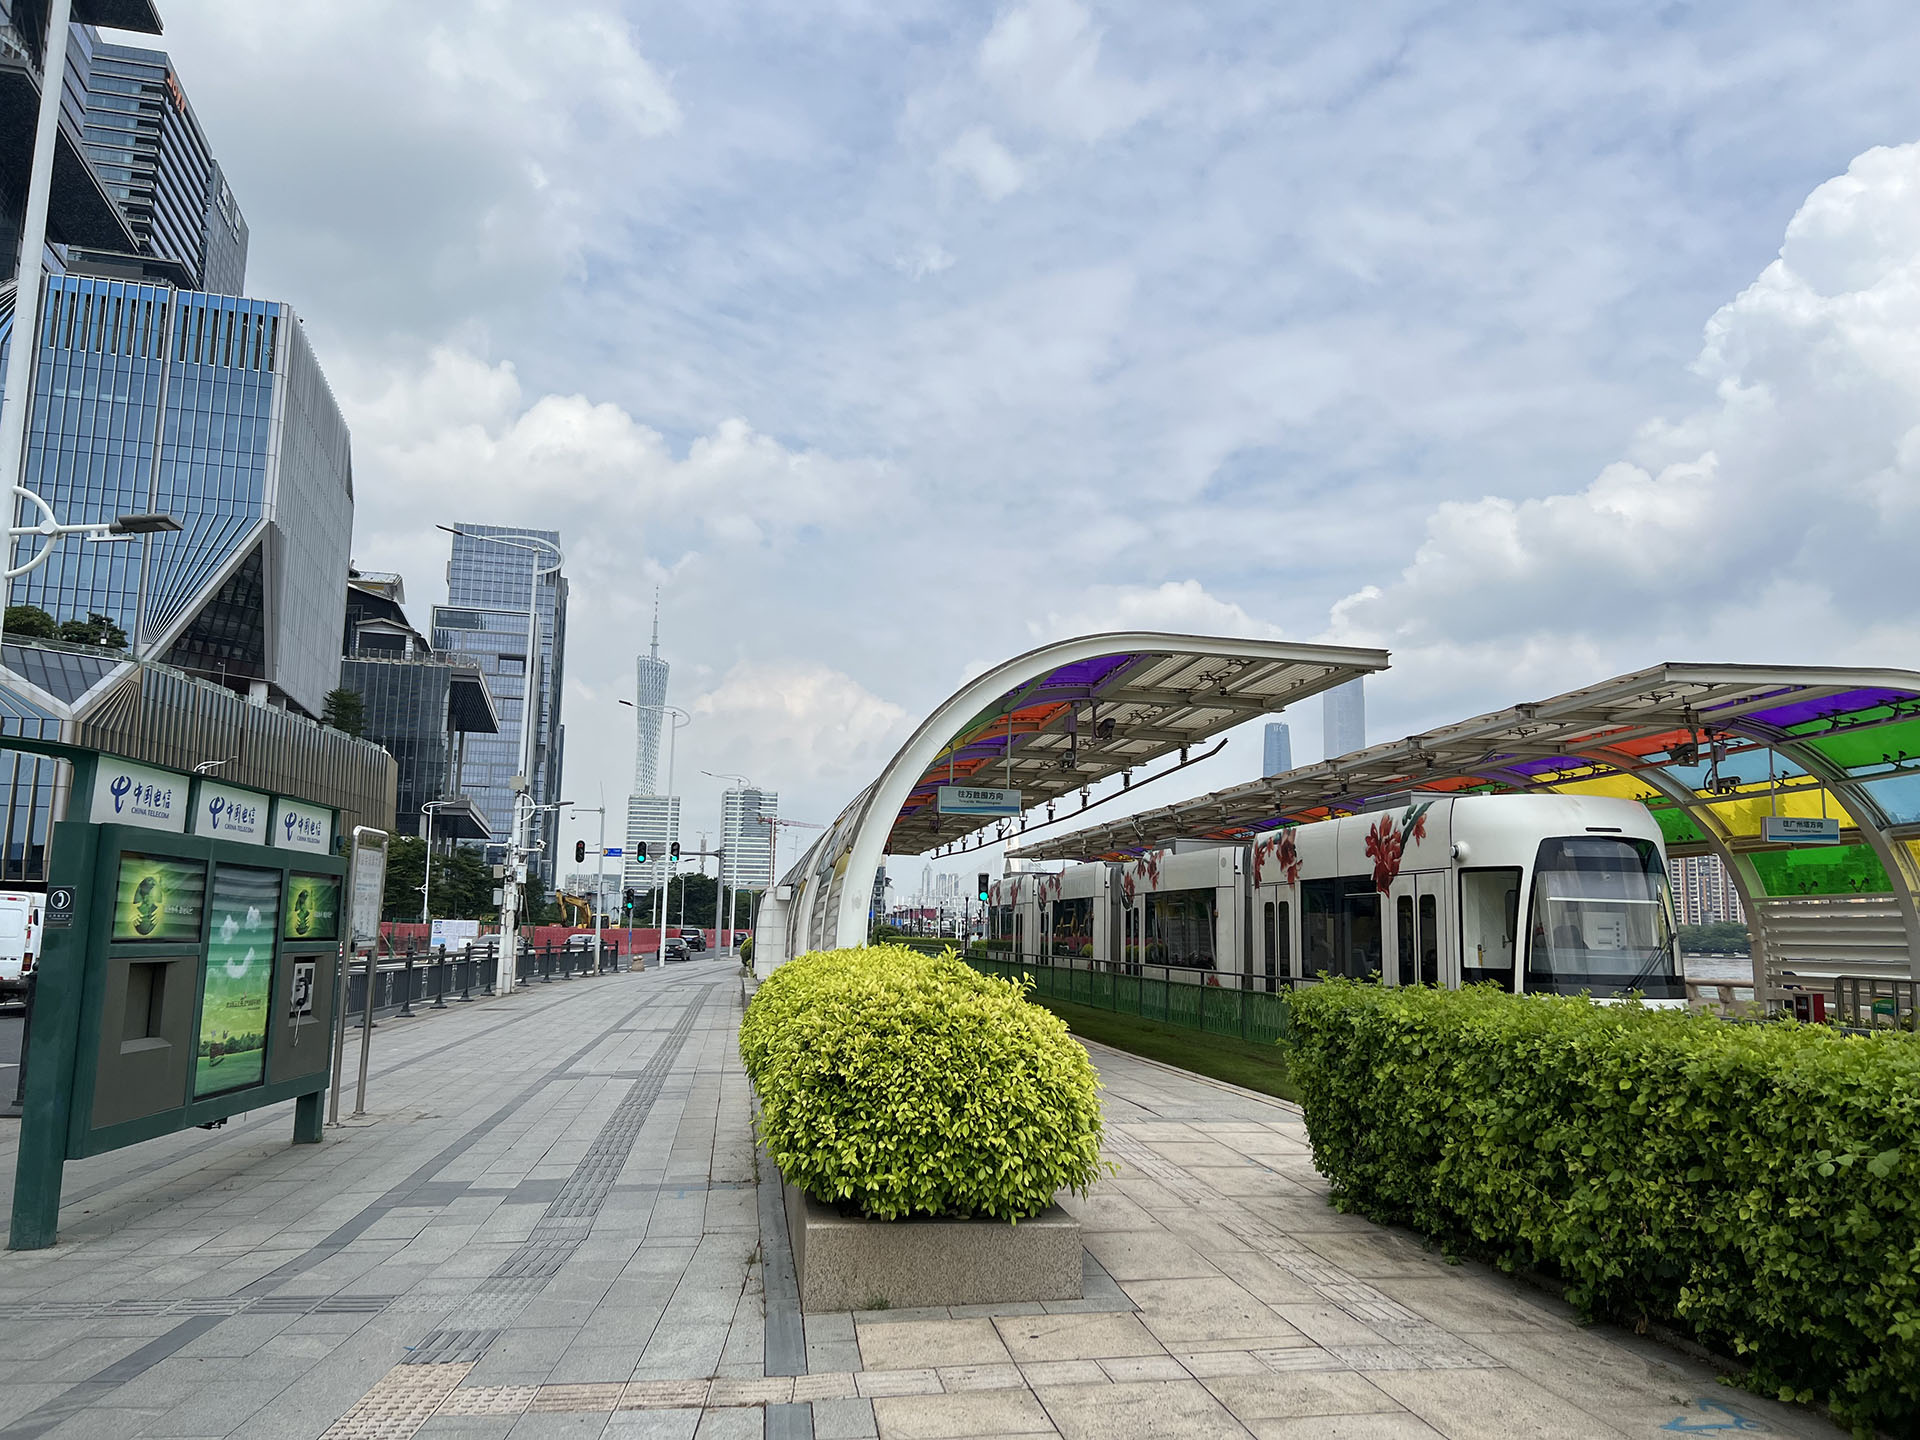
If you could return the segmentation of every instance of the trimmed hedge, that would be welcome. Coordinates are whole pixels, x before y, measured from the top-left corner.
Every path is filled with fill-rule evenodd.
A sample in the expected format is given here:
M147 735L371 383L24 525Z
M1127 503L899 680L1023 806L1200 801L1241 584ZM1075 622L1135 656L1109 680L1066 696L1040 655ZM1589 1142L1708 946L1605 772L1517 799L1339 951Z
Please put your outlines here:
M1060 1189L1083 1190L1097 1177L1101 1131L1097 1076L1085 1052L1056 1017L1024 999L1021 985L982 976L951 955L929 956L896 945L809 954L781 966L759 987L740 1030L741 1057L762 1101L761 1128L770 1155L786 1179L818 1199L879 1219L982 1216L1014 1221L1042 1212Z
M1823 1399L1847 1424L1920 1432L1920 1042L1908 1035L1848 1037L1818 1026L1732 1024L1704 1014L1505 994L1485 986L1456 991L1327 983L1295 994L1291 1058L1315 1157L1342 1207L1435 1236L1445 1248L1561 1275L1570 1300L1589 1316L1662 1319L1751 1364L1754 1386L1795 1400Z

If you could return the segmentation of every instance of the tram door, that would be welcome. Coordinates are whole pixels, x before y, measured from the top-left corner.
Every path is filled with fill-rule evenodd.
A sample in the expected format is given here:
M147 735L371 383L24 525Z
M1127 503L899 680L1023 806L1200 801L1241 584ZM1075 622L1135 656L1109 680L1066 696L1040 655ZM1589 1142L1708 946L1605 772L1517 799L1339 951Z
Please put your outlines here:
M1449 941L1453 931L1447 922L1446 871L1406 873L1394 880L1388 899L1392 922L1392 947L1386 968L1387 983L1401 985L1424 984L1457 988L1460 982L1458 960Z
M1292 890L1280 887L1262 887L1254 893L1254 987L1270 992L1291 988L1292 970Z

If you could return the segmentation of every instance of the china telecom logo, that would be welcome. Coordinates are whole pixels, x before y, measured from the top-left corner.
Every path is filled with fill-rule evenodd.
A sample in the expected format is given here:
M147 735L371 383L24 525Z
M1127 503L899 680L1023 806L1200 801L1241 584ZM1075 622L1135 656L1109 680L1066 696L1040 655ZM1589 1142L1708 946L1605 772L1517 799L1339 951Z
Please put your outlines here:
M115 814L122 813L124 799L132 788L132 781L127 775L120 775L114 779L109 788L113 797Z
M221 817L226 808L225 798L216 796L209 801L209 811L211 828L217 831L220 826Z

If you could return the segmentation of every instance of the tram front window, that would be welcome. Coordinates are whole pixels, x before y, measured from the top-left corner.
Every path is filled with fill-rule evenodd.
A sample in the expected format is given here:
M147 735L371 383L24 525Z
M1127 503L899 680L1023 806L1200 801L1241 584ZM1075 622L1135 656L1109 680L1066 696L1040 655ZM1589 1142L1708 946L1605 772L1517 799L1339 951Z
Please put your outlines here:
M1651 840L1592 836L1551 838L1540 845L1534 878L1525 984L1526 990L1559 993L1590 993L1597 998L1615 997L1633 991L1650 998L1684 998L1684 983L1677 971L1677 949L1666 900L1667 876L1658 848Z

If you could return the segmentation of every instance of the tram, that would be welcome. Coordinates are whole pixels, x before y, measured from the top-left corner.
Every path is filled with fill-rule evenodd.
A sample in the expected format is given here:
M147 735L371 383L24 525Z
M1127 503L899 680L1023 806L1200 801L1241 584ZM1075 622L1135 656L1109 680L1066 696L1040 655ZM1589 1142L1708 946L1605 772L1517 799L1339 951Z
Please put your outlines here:
M1092 861L1054 873L1009 873L993 884L989 919L995 946L1028 963L1108 968L1198 983L1275 990L1335 976L1377 979L1388 985L1493 983L1516 993L1588 994L1601 999L1637 993L1652 1003L1684 1003L1664 848L1658 825L1643 805L1624 799L1550 795L1459 795L1414 791L1348 816L1275 830L1254 843L1179 841L1126 863Z

